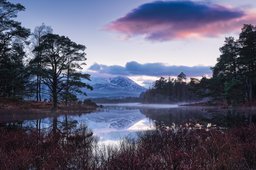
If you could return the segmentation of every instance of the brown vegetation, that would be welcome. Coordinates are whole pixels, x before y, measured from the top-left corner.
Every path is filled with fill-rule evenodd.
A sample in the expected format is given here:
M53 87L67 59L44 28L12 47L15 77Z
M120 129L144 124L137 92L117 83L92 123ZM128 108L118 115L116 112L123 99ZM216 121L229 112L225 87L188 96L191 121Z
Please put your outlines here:
M18 129L0 129L0 169L69 169L67 168L75 169L89 169L86 167L92 167L91 164L92 147L94 139L91 132L86 131L86 129L82 129L78 131L71 135L67 133L56 132L46 133L35 131L26 131Z
M59 105L57 110L56 111L52 111L52 107L51 103L45 102L28 101L24 101L9 99L1 99L0 97L0 114L1 116L0 123L5 122L11 122L27 120L33 120L40 119L48 117L54 117L65 114L74 115L80 114L89 113L96 110L98 106L97 107L96 103L90 101L86 101L82 103L77 102L72 104L69 104L67 107L64 103Z
M122 142L119 148L105 148L105 150L101 150L93 143L94 139L91 133L84 130L79 130L72 134L68 134L63 132L39 133L33 130L31 131L17 130L5 128L0 130L0 169L94 169L182 169L256 169L256 130L255 125L250 125L245 127L229 129L230 130L221 130L217 128L209 129L200 129L195 127L187 126L176 129L162 127L156 131L152 131L139 135L138 139L127 139Z
M164 129L147 133L140 136L137 142L128 140L122 143L122 147L114 152L112 150L111 158L105 161L103 169L217 169L256 169L256 130L253 124L252 126L232 129L225 132L216 129L207 131L201 129L193 130L189 130L189 128L185 128L180 129L175 133L169 129Z
M18 112L23 112L21 111L28 112L33 112L38 113L36 112L44 113L48 113L50 112L52 108L52 104L49 102L29 101L24 101L13 99L0 98L0 108L2 113L8 113L17 111ZM72 111L74 113L82 113L94 110L98 107L96 103L92 102L89 100L85 100L85 102L74 102L67 105L63 104L65 103L60 103L57 110L55 111L58 113L68 113Z

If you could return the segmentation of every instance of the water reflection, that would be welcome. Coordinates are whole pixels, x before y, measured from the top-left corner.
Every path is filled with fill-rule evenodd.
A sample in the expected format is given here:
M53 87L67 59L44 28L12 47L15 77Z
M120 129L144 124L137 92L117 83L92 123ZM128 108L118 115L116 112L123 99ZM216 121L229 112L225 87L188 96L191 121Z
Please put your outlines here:
M149 130L154 129L154 122L153 122L139 111L139 109L119 107L118 108L114 107L109 107L102 109L97 112L86 115L81 116L75 118L77 119L79 123L86 122L87 126L91 129L96 137L98 137L100 145L101 144L117 144L120 140L121 139L128 136L131 137L135 137L137 132L145 130Z
M84 128L86 129L88 127L83 123L78 124L78 121L71 116L65 115L63 115L58 117L56 116L51 117L47 118L32 120L11 121L0 123L0 128L3 128L9 130L17 130L21 129L26 131L30 131L32 130L38 132L39 134L42 132L49 134L55 134L60 133L63 135L69 136L81 129ZM88 132L88 133L92 135L92 132Z
M94 166L94 159L93 155L95 147L95 140L90 130L85 126L78 126L78 122L66 115L59 117L53 117L44 119L32 120L27 120L15 122L0 123L0 162L0 169L18 169L52 169L58 167L58 169L65 169L72 165L72 169L87 169Z
M256 115L255 110L251 110L247 109L244 110L240 109L233 109L229 110L223 109L203 108L183 107L179 107L181 108L165 109L140 109L140 112L147 116L149 118L153 120L154 120L156 125L162 124L166 125L170 125L174 123L180 125L190 122L198 123L202 124L206 124L210 123L215 125L219 127L236 127L253 123L256 123Z
M164 125L169 126L174 123L178 125L184 124L190 122L202 124L206 125L210 123L219 127L228 127L240 126L248 124L256 123L256 112L252 109L221 109L211 108L189 107L177 107L177 105L172 105L142 107L144 105L122 105L108 105L101 109L89 114L71 115L62 115L55 117L52 115L43 115L38 119L39 115L35 115L34 120L31 114L26 118L24 114L21 119L18 115L19 119L17 122L17 115L13 120L9 117L1 120L0 126L5 128L14 129L36 129L39 133L43 132L50 133L60 133L70 135L82 127L87 127L92 130L94 136L98 138L99 142L104 144L113 143L118 143L123 138L128 136L135 137L137 132L155 129L160 125Z

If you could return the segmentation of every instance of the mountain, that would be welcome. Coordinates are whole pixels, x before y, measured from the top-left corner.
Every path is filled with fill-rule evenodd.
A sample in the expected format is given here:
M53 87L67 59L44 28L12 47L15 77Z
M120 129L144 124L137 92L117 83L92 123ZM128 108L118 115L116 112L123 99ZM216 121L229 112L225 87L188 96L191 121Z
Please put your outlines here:
M92 76L91 82L86 82L92 86L93 86L94 90L90 91L86 90L86 92L88 96L87 98L117 98L134 97L138 97L141 93L146 91L146 88L142 87L132 80L126 77L118 76L116 77Z

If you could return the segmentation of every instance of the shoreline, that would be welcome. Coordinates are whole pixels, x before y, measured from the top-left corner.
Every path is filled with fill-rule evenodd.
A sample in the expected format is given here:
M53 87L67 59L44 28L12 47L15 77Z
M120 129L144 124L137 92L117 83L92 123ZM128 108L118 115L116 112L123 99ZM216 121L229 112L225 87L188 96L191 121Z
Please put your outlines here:
M156 103L157 102L152 103L140 102L116 102L114 103L100 102L96 104L103 105L115 105L119 104L126 105L134 104L147 105L170 105L187 106L197 106L204 107L202 106L209 107L225 107L229 108L234 107L244 107L248 108L252 107L256 107L256 103L250 104L252 105L246 104L233 105L229 105L222 103L218 102L220 103L201 102L169 102L171 103L166 102L162 102Z
M79 114L89 113L95 111L99 106L95 103L92 102L90 103L81 104L77 103L67 106L66 106L62 104L59 105L56 111L52 111L52 104L47 102L25 101L5 100L1 99L3 100L0 100L0 114L1 118L0 123L5 121L8 120L18 120L16 121L23 120L25 116L31 119L40 119L46 117L53 117L62 115L66 114L70 115Z
M239 108L245 108L249 109L251 108L256 109L256 105L255 103L251 104L246 103L244 104L230 105L223 103L218 102L220 103L201 102L197 102L195 103L189 103L181 105L179 106L184 106L199 107L213 107L226 109Z

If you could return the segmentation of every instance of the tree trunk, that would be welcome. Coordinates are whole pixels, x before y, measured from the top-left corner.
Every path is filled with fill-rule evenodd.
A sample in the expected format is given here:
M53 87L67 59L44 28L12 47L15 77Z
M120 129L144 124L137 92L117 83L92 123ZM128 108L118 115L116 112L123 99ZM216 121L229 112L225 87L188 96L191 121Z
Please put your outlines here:
M53 79L52 95L52 100L53 104L52 108L55 112L57 108L57 103L58 101L57 96L58 98L57 89L57 79L55 75Z
M68 66L67 79L66 87L66 91L65 94L66 92L65 101L65 105L67 106L68 105L69 91L69 83L70 73L70 69Z
M52 131L54 135L57 133L57 117L54 117L52 123Z
M39 101L39 78L37 74L36 88L36 100Z
M252 91L253 93L252 88L252 80L251 82L250 78L247 77L246 80L246 93L247 101L250 102L252 101Z
M57 92L54 92L53 95L53 107L52 105L54 111L55 110L57 109Z
M42 101L41 96L41 84L42 80L41 79L41 75L39 78L39 90L38 88L39 92L38 90L39 97L39 101Z

